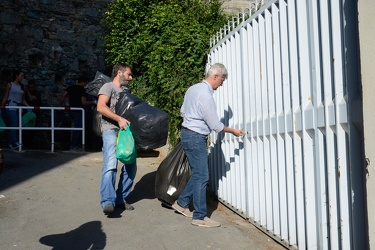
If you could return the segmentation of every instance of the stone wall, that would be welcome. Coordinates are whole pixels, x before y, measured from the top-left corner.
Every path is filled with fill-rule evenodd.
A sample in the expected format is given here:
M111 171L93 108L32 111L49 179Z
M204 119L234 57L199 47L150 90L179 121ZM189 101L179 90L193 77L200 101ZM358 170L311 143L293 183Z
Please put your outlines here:
M109 0L1 0L0 5L0 69L1 99L3 95L5 84L9 81L14 70L19 69L26 71L25 80L35 79L38 88L42 93L42 101L48 106L56 106L65 87L76 82L77 77L81 74L86 74L90 77L94 77L96 70L105 71L104 53L101 47L103 43L101 38L102 32L99 24Z

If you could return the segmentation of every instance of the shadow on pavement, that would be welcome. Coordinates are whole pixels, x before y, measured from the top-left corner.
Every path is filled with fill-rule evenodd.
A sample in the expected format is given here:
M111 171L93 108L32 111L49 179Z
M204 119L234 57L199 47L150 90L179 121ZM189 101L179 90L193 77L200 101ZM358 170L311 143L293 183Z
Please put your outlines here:
M36 176L75 159L96 152L78 152L60 151L52 153L47 151L32 150L22 151L21 152L4 149L2 151L4 159L2 172L0 174L0 191L11 187ZM155 198L153 190L149 191L141 190L140 186L144 185L145 188L154 189L154 183L155 173L151 176L145 176L146 180L141 180L141 185L137 184L139 190L135 190L138 195L143 196L150 199ZM149 150L147 151L143 151L137 152L137 158L151 158L159 156L159 152L155 150Z
M48 235L40 238L39 242L45 245L53 247L52 249L58 250L67 249L105 249L106 243L106 236L102 229L102 225L100 221L92 221L87 223L86 223L77 228L65 233L59 234Z
M3 170L0 176L0 191L9 188L27 180L33 177L43 173L61 165L74 159L82 156L89 153L80 153L60 152L54 153L39 151L21 151L21 152L9 150L3 150L4 163L3 164Z
M132 191L129 195L127 199L127 202L131 204L139 201L145 199L155 199L155 181L156 171L155 171L144 175L134 186L133 190Z

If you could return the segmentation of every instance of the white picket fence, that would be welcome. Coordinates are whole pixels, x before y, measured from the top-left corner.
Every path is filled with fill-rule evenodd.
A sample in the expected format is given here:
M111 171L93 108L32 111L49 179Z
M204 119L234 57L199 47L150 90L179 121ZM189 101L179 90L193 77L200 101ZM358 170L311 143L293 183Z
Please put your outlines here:
M356 16L355 1L335 0L328 1L290 0L270 1L256 12L249 9L243 11L211 39L211 50L208 56L208 66L220 61L228 68L229 77L214 94L218 112L227 126L244 129L247 133L242 139L229 134L211 134L209 153L210 171L210 189L217 194L219 200L289 248L308 249L366 249L368 245L364 196L364 169L360 122L361 106L356 104L361 102L358 72Z

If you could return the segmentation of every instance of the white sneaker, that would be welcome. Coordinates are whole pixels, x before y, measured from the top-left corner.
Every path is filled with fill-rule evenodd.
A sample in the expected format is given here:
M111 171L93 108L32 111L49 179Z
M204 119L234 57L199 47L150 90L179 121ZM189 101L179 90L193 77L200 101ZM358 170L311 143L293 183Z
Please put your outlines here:
M14 143L16 144L9 144L9 148L13 150L14 150L20 147L21 146L23 145L18 142Z

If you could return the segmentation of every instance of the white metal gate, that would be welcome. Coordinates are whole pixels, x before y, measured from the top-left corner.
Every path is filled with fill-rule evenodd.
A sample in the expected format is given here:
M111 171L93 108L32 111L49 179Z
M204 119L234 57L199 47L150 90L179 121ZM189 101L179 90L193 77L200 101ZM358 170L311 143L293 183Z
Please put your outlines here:
M228 134L211 134L210 151L210 187L222 202L288 247L302 249L367 249L366 215L364 196L364 168L361 136L362 132L362 116L360 83L358 74L356 1L334 0L328 1L290 0L271 1L254 13L241 13L224 27L211 41L211 50L208 56L208 66L220 61L228 68L229 78L215 93L218 111L226 125L246 130L247 135L241 139Z

